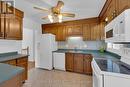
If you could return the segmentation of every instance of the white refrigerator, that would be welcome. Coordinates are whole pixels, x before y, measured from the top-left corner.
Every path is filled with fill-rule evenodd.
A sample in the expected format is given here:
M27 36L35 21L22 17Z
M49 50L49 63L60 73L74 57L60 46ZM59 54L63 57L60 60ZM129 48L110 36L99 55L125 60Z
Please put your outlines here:
M42 34L40 38L39 49L39 57L35 60L35 64L36 68L41 68L49 70L52 70L53 68L53 51L56 51L57 49L57 42L55 40L55 35L51 34Z

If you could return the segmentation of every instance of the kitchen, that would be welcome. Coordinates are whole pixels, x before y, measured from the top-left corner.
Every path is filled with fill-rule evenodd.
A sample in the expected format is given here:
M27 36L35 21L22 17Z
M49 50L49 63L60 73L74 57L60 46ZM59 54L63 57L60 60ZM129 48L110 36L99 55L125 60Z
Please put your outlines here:
M95 0L68 1L64 0L60 1L56 0L37 0L39 1L31 0L11 0L7 1L3 0L0 3L0 66L0 87L118 87L123 87L121 86L129 87L130 77L130 57L129 59L130 51L130 37L129 33L130 11L130 0L101 0L97 1Z

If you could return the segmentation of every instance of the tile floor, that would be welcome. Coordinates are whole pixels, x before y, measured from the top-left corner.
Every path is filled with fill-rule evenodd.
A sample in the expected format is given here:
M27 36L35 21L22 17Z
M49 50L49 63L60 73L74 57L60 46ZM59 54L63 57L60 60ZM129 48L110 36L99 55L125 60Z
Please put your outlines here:
M50 71L39 69L37 69L33 68L29 70L29 76L27 81L26 82L23 86L24 87L92 87L92 76L85 75L81 74L74 73L61 71L55 70Z

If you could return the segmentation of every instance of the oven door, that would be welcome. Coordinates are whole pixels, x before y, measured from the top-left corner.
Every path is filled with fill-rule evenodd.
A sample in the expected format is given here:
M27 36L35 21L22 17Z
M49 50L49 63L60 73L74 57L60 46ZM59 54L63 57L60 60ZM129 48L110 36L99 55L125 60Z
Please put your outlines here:
M100 72L99 68L94 60L93 60L92 64L93 74L93 87L103 87L103 76L104 75L100 74Z

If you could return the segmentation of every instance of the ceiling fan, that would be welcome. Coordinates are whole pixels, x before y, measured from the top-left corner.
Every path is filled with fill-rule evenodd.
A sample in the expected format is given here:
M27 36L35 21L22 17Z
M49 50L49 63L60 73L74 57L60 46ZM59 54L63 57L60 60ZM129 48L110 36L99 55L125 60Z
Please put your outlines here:
M61 24L63 17L73 17L74 19L75 15L76 14L70 13L62 13L61 10L64 5L64 2L62 1L58 1L57 5L54 7L53 7L50 9L45 8L35 7L33 8L46 12L50 13L49 14L48 16L41 18L45 20L48 19L49 19L51 23L53 23L55 19L59 19L58 20Z

